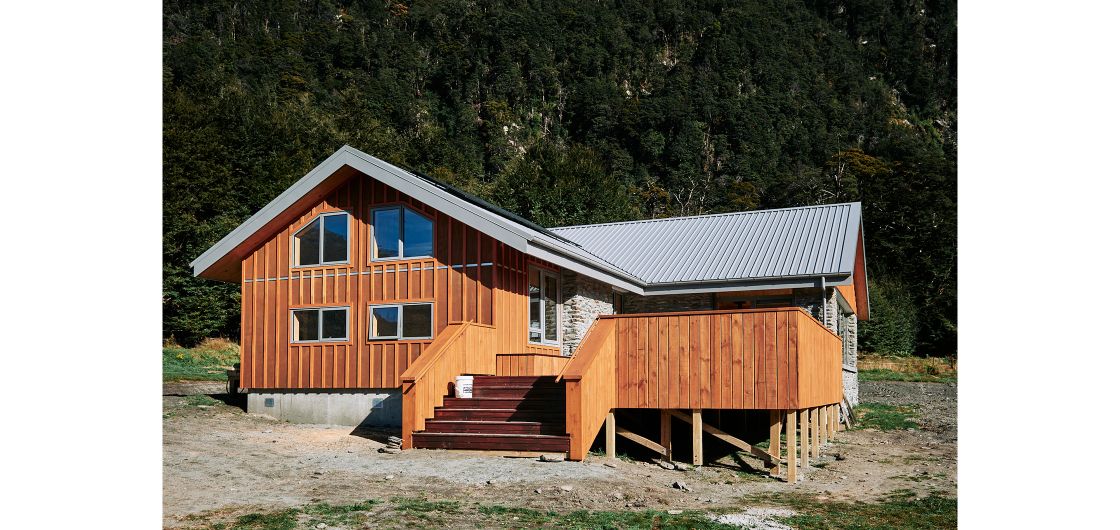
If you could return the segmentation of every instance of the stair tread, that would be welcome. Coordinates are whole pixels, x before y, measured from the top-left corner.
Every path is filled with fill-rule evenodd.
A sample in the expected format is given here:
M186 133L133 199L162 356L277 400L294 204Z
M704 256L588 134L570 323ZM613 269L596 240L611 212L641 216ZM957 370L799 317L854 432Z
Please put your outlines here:
M560 402L560 399L548 398L513 398L501 396L486 396L478 398L446 398L449 399L458 399L465 400L484 401L539 401Z
M568 434L545 435L541 434L503 433L440 433L434 432L421 431L415 432L413 436L466 437L489 438L511 438L534 439L547 439L549 440L563 438L569 438Z
M509 424L522 425L533 425L553 423L553 422L526 421L522 420L503 421L501 420L452 420L430 419L424 423L457 423L480 424L490 424L505 425Z

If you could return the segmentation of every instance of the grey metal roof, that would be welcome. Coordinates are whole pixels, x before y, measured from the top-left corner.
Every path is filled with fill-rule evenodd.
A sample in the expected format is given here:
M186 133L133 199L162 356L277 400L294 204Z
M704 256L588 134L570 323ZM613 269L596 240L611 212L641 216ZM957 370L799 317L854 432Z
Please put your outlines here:
M430 177L418 175L345 145L193 261L194 275L202 275L229 255L242 243L345 165L401 191L518 250L630 292L646 294L701 292L750 288L815 286L823 275L830 286L851 282L860 225L860 203L852 203L546 229Z
M667 284L848 275L853 273L861 213L860 202L814 206L555 228L551 231L578 244L584 249L650 284Z

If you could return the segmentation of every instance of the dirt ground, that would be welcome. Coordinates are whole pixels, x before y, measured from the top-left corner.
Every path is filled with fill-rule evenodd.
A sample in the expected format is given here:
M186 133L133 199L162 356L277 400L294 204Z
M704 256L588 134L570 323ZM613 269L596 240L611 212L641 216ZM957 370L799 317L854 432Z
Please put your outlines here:
M177 396L164 396L164 524L168 527L197 526L212 516L224 518L251 512L275 510L316 502L342 503L396 497L418 497L552 510L747 509L744 497L756 493L801 491L827 500L874 501L895 490L908 489L920 495L936 492L955 497L957 472L956 385L935 383L865 382L861 384L861 401L917 406L919 428L912 431L849 430L840 433L795 486L768 477L761 470L761 461L746 457L747 469L729 458L690 470L665 470L649 461L621 460L609 467L604 456L590 456L586 461L553 463L446 451L415 450L393 455L378 453L384 433L356 432L351 428L287 424L225 404L197 405L200 400ZM674 481L683 481L692 491L673 488Z

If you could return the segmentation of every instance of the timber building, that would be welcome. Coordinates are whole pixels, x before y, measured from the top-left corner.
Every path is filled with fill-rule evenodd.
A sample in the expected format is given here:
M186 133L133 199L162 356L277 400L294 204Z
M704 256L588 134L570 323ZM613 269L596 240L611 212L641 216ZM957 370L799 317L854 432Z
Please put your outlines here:
M784 424L787 442L802 438L802 462L839 428L843 408L858 403L855 367L857 322L869 316L860 203L851 203L567 227L545 228L438 181L344 146L191 263L197 276L242 286L240 390L248 394L250 410L289 420L343 424L375 423L401 425L404 448L443 448L562 453L581 460L598 437L612 455L619 436L672 459L673 421L690 425L692 461L703 461L703 434L759 456L777 473L777 443L766 453L743 441L753 421L775 441ZM472 398L455 398L451 386L459 375L475 375ZM642 429L648 416L660 417L657 434Z

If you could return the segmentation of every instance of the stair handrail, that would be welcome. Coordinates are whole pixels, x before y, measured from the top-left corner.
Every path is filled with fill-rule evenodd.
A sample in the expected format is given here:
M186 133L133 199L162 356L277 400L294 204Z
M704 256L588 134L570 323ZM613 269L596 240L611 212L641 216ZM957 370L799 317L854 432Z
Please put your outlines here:
M457 376L465 374L494 374L496 351L495 327L468 321L448 324L410 367L401 375L402 387L402 449L412 449L413 432L424 430L426 419L434 416L434 409L441 406L450 386Z
M617 375L615 324L614 320L597 318L588 330L573 355L556 378L565 384L566 430L569 436L569 458L573 460L583 460L599 429L617 401L616 387Z

